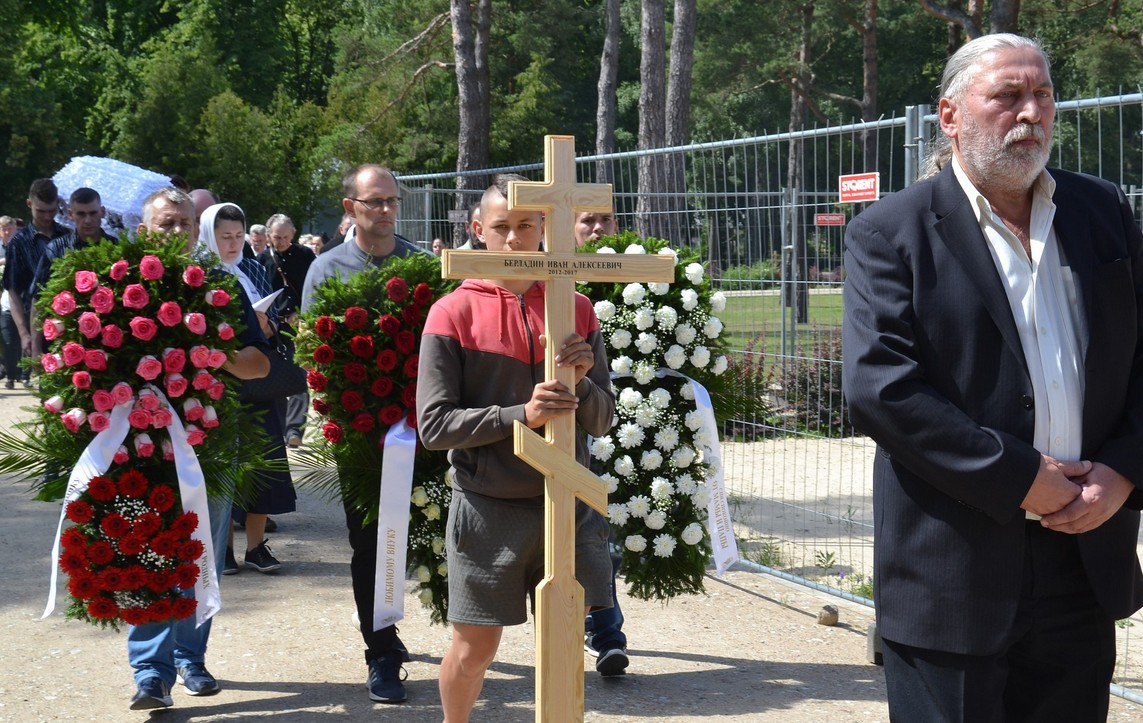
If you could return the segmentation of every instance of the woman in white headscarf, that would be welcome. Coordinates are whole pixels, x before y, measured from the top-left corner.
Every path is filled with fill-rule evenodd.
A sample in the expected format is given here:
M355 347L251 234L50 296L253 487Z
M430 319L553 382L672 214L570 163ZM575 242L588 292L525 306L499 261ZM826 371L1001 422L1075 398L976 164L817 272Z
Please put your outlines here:
M244 562L246 566L261 572L273 572L282 566L273 555L265 538L267 515L296 511L296 495L286 461L286 452L281 442L283 438L282 421L277 406L271 402L248 403L246 405L256 413L261 412L264 428L269 442L263 453L264 458L283 461L283 470L259 473L259 486L257 497L234 507L233 516L236 521L245 524L247 542ZM270 293L271 283L264 268L255 261L244 262L243 253L245 242L245 216L237 205L229 203L211 205L203 213L200 220L200 239L209 250L219 256L221 271L237 276L242 293L251 304ZM232 524L224 574L236 574L239 568L234 557ZM262 312L256 312L263 334L271 339L276 331L273 320Z

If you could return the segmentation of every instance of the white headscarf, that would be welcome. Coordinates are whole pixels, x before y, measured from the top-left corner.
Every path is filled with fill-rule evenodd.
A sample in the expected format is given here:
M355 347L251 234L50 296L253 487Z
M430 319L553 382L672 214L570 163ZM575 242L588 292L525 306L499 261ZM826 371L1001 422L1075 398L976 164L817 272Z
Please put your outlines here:
M208 250L221 258L214 230L216 216L221 209L226 206L232 206L245 216L240 207L232 203L222 203L212 205L202 212L199 225L199 237L201 242L205 244ZM228 264L222 261L219 266L227 273L237 276L242 287L251 303L258 301L261 297L253 283L239 267L242 256L240 255L234 263ZM245 222L243 222L244 231L245 233Z

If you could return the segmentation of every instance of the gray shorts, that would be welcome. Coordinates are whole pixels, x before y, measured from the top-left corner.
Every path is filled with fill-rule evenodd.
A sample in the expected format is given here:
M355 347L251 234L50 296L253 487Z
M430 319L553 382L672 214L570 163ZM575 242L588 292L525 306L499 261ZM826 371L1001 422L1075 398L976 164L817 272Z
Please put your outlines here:
M448 622L493 626L519 625L526 622L528 613L527 599L534 601L534 590L544 577L543 506L513 504L509 501L454 490L449 511L446 534L449 596ZM585 605L592 607L611 607L611 565L608 546L609 526L604 516L577 500L575 576L584 590Z

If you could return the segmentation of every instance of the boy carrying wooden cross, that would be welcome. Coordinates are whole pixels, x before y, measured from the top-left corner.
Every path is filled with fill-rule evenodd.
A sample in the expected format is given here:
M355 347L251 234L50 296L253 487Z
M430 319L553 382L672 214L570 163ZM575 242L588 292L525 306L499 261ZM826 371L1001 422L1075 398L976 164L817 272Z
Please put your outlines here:
M575 333L561 342L557 365L574 368L574 390L553 379L544 381L544 283L528 279L468 280L431 308L422 339L417 390L418 428L423 443L430 449L449 449L454 478L447 537L449 568L449 621L454 629L452 643L442 662L439 685L446 723L465 722L478 698L486 672L495 657L503 627L527 622L526 600L544 576L544 475L514 454L513 421L540 430L550 419L573 414L580 429L597 436L607 433L615 413L605 349L591 302L577 293L575 301ZM543 218L538 210L508 210L508 182L524 178L504 175L482 196L480 220L473 223L479 238L493 252L538 251L543 237ZM593 609L611 606L607 520L582 502L576 502L576 578L583 587L585 607ZM578 435L575 455L582 465L589 460L585 439Z

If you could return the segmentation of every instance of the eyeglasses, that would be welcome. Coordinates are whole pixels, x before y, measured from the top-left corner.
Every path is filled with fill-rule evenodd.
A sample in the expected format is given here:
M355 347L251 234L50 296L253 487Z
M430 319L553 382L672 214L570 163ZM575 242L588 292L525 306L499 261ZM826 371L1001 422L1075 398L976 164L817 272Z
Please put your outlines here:
M386 206L396 210L399 206L402 200L398 197L380 198L369 199L349 198L349 200L359 203L371 210L379 210Z

